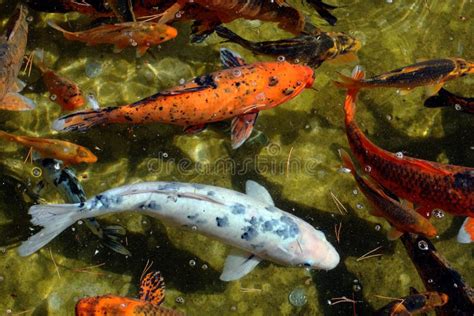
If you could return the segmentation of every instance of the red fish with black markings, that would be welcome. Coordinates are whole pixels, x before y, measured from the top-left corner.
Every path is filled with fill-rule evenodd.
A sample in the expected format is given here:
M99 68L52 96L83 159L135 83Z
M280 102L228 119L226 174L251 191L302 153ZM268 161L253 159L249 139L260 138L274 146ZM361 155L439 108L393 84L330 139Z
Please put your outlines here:
M349 169L354 177L361 191L370 203L373 208L369 211L373 216L383 217L392 225L392 229L387 233L388 239L393 240L398 238L405 232L409 232L423 235L433 239L437 234L436 228L424 217L415 211L409 204L397 201L393 198L387 195L379 185L369 178L366 178L358 174L352 161L348 153L339 148L339 152L345 168Z
M428 60L417 63L366 79L365 78L357 79L345 76L340 73L341 81L334 82L337 87L348 89L357 89L383 87L399 88L405 90L409 90L421 86L430 86L429 94L432 95L439 91L446 81L458 78L470 74L474 74L474 63L460 58L444 58L442 59L436 59Z
M442 88L438 93L438 94L431 97L425 100L424 105L426 107L432 108L439 107L446 107L448 106L453 107L457 110L468 113L474 114L474 98L464 97L454 94Z
M141 124L150 123L163 123L184 126L188 132L195 132L201 130L209 123L232 119L232 148L238 148L250 135L259 111L273 108L297 96L306 88L310 88L314 81L312 68L306 66L276 61L245 64L239 56L226 49L221 49L221 59L226 69L196 78L184 84L158 93L135 103L116 107L109 107L98 110L81 111L64 116L55 121L53 128L59 131L80 131L85 130L95 125L102 125L114 123Z
M419 293L417 292L412 294L393 301L391 302L374 313L374 316L407 316L425 313L432 311L436 308L444 305L448 302L449 298L446 294L434 291L430 292Z
M371 178L398 197L413 202L418 207L417 211L428 217L433 209L441 209L454 215L474 217L474 168L444 164L408 157L400 153L395 154L378 147L365 136L355 121L355 116L357 89L349 89L347 93L344 107L345 115L346 134L353 154L357 159L360 165L366 169ZM354 80L361 80L364 75L362 71L355 70Z
M159 272L150 272L141 280L139 298L137 299L113 295L108 295L92 297L87 297L79 300L76 305L75 310L75 316L100 316L104 315L115 316L144 316L148 315L165 316L183 316L185 313L160 306L164 300L165 296L165 286L164 281Z

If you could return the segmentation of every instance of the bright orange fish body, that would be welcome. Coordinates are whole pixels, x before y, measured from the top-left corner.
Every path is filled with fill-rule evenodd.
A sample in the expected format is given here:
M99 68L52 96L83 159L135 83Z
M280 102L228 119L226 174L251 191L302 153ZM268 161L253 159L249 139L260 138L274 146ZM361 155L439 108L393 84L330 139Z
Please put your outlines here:
M151 22L129 22L114 24L107 24L84 31L78 32L71 32L63 29L51 21L47 23L55 29L63 33L66 39L83 42L90 46L100 44L114 44L116 51L120 51L127 47L137 46L137 56L142 56L150 47L160 44L176 37L178 33L176 29L168 25Z
M360 129L354 120L357 89L349 89L346 98L344 107L345 115L346 134L352 151L359 163L374 180L400 198L413 202L420 208L416 209L424 216L428 216L433 209L441 209L454 215L474 217L474 168L444 164L408 157L400 153L392 153L377 146L368 139ZM359 72L354 79L363 78L363 73Z
M82 163L82 162L89 163L93 163L97 161L97 158L91 151L84 147L73 143L56 139L50 139L34 137L13 135L0 130L0 138L10 141L12 141L30 148L39 153L42 158L52 158L62 160L67 165Z
M356 79L340 75L342 82L335 82L336 86L348 89L360 89L365 88L388 87L404 89L408 90L420 86L433 86L432 94L436 93L442 86L447 81L464 76L468 74L474 74L474 63L460 58L446 58L442 59L436 59L424 61L404 67L366 79L362 78Z
M34 108L34 103L30 100L17 93L22 90L23 84L18 81L17 77L23 61L27 41L28 29L28 25L26 18L28 12L25 6L20 5L16 10L9 20L7 25L5 34L0 36L0 109L17 111L30 110Z
M220 54L228 56L233 67L196 78L189 82L171 89L163 91L133 104L71 113L55 121L53 128L60 131L78 131L85 130L95 125L115 123L142 124L156 122L184 126L189 131L199 131L207 124L233 118L232 127L233 144L234 148L239 147L250 134L259 111L273 108L299 95L304 89L313 86L313 72L310 67L282 62L261 62L253 64L236 66L242 60L224 48Z

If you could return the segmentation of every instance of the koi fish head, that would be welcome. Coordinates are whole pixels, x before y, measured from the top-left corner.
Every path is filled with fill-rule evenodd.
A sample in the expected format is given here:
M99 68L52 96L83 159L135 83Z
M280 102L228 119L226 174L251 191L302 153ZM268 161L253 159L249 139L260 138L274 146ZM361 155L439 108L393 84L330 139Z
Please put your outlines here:
M61 104L64 110L66 110L70 111L75 110L83 106L85 103L84 97L80 94L76 94L71 97L64 100L63 104Z
M361 41L347 34L343 33L336 33L335 37L334 38L337 48L338 54L342 55L345 54L352 53L356 53L361 47L362 46Z
M147 35L150 43L155 44L159 44L172 39L176 37L178 33L177 31L178 30L173 27L163 24L153 23L150 27L149 33Z
M437 307L445 305L448 302L449 298L445 293L433 292L427 292L426 294L425 292L427 303L428 301L427 305Z
M75 162L78 163L83 163L81 162L88 163L94 163L96 162L98 158L89 150L83 147L78 147L76 153L76 157Z

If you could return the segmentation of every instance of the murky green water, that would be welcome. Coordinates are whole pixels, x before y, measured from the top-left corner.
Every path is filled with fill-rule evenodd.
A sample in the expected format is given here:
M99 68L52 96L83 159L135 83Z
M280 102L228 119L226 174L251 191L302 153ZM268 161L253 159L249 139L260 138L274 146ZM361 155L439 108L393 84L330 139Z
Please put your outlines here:
M356 306L358 314L364 315L388 302L375 296L399 297L406 295L410 286L424 288L401 243L387 241L385 234L389 225L382 220L368 215L366 201L360 194L354 195L355 184L352 177L336 172L340 166L337 148L348 147L344 131L342 106L344 92L333 87L330 80L336 78L336 71L349 72L353 65L324 65L316 71L315 90L307 90L293 100L275 109L261 113L256 128L259 132L239 150L231 150L229 133L214 127L194 136L184 135L180 128L156 124L131 128L117 125L93 129L83 134L73 133L61 134L60 138L73 141L92 149L99 158L97 164L75 168L89 196L126 183L157 180L206 183L242 191L246 179L256 180L268 188L279 208L292 212L323 231L341 254L341 264L330 272L287 268L264 262L245 278L228 284L218 280L228 248L218 241L163 225L158 220L135 214L123 214L100 218L102 224L121 224L128 229L127 244L134 256L126 258L100 246L95 237L81 224L69 229L40 251L26 258L16 255L16 246L30 234L28 210L31 202L20 193L22 186L32 187L39 179L32 175L33 164L24 162L27 149L2 141L0 202L0 313L47 315L72 315L77 298L108 293L135 296L140 276L147 260L154 261L153 268L161 270L168 288L165 306L180 309L190 315L352 315L353 304L328 305L330 298L345 296L361 300ZM74 14L61 15L32 13L28 49L44 48L50 65L58 72L76 81L84 91L94 93L101 105L117 105L135 101L189 78L219 69L218 49L224 45L239 52L249 62L264 60L233 44L222 44L215 34L202 44L194 45L188 42L189 24L179 24L180 37L152 50L152 54L137 60L133 49L115 55L109 46L87 47L80 43L67 41L57 32L47 27L44 20L73 21L87 29L87 20ZM347 32L363 40L364 45L359 54L360 62L371 75L412 63L418 59L452 56L474 59L474 3L468 0L448 1L340 1L331 2L342 7L333 12L340 18L336 27L328 27L309 7L302 7L300 1L291 1L326 30L335 30ZM416 157L474 167L473 117L450 109L423 109L423 88L403 97L394 90L377 89L361 93L357 120L373 141L380 146L394 152L403 150ZM50 123L60 115L60 107L49 100L35 69L31 76L22 78L30 85L24 94L38 102L38 110L21 113L0 112L0 129L20 134L60 137L50 130ZM432 219L440 234L434 245L470 283L474 283L473 246L456 244L455 235L463 220L446 215L443 219ZM270 23L237 21L229 25L245 37L254 40L283 38L288 35ZM447 88L456 93L473 96L473 76L448 83ZM287 298L294 288L304 288L309 302L301 308L292 307ZM0 13L3 25L17 2L3 0L0 4ZM356 261L358 257L380 245L382 257ZM62 198L52 190L41 196L47 203L61 203ZM349 214L341 215L332 200L331 191L347 207ZM342 223L340 243L335 238L335 225ZM95 63L97 72L88 77L85 70ZM177 297L182 297L185 303L176 303Z

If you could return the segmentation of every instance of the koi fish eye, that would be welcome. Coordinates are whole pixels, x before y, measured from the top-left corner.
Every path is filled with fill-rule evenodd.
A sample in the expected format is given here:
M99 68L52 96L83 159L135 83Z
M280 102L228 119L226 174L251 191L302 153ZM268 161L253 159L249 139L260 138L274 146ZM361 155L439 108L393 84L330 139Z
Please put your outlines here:
M84 158L88 157L88 155L85 151L81 150L80 149L78 153L79 157Z
M303 263L303 266L306 267L311 267L311 264L309 263Z

